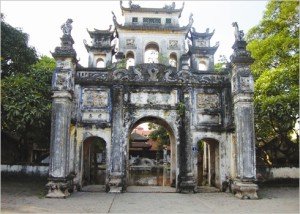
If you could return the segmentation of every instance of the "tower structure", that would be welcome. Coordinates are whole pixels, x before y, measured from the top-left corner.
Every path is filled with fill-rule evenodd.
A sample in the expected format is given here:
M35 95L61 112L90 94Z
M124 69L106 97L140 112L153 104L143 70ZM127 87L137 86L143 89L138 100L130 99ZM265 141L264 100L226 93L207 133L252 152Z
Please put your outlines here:
M92 44L91 45L87 44L86 40L84 40L84 43L89 55L88 67L95 67L104 68L108 65L112 63L112 57L115 53L115 45L111 45L112 40L116 37L114 31L111 31L111 25L108 30L102 30L94 29L94 31L91 31L87 30L92 40Z
M207 27L206 32L202 33L200 33L196 32L195 28L192 27L190 33L190 37L189 37L192 43L189 47L189 51L191 56L191 68L196 70L207 71L212 71L214 67L214 55L217 49L218 49L219 44L218 42L212 47L211 48L210 41L211 37L213 36L215 31L211 32L210 33L208 28Z

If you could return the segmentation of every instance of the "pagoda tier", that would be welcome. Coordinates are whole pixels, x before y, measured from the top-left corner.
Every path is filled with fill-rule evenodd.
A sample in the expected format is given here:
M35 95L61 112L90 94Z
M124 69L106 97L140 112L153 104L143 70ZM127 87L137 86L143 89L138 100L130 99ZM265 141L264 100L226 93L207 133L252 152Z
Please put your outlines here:
M122 11L122 15L124 15L124 12L128 12L149 13L163 13L172 14L176 14L179 19L180 17L184 7L184 3L183 3L181 8L176 9L175 6L176 6L174 1L171 5L166 5L162 8L143 8L139 5L135 4L132 4L132 1L129 1L129 7L127 8L122 5L122 1L120 1L120 6Z
M164 31L181 32L185 32L187 33L192 25L192 23L189 23L188 25L180 27L178 26L167 25L155 24L147 24L137 25L133 24L129 25L122 25L118 23L116 19L114 19L114 24L116 28L117 29L126 30L130 30L132 31L137 30L146 31L144 30L155 31Z
M103 30L95 29L92 31L87 30L92 40L91 45L87 44L86 40L83 41L86 48L89 54L89 67L95 67L99 61L102 61L105 66L112 61L112 55L115 54L115 45L111 45L112 40L116 37L116 33L115 30L111 30L112 26L110 26L108 30Z
M209 30L207 27L206 32L201 33L197 32L196 32L195 28L192 28L188 37L191 41L193 45L189 45L189 53L191 56L191 64L193 69L205 71L212 70L214 69L214 55L217 50L219 46L219 42L218 42L213 46L210 45L210 40L212 36L213 36L215 31L209 32Z
M92 51L103 52L110 52L114 50L115 49L115 45L113 45L112 47L111 42L115 37L114 35L115 31L111 31L111 27L113 26L110 26L108 30L102 30L94 29L94 31L89 31L87 28L87 31L92 39L92 45L88 45L86 41L87 40L84 40L84 44L88 52Z
M214 55L217 50L219 46L219 45L218 41L215 46L211 47L200 47L189 45L189 50L191 54L208 55Z

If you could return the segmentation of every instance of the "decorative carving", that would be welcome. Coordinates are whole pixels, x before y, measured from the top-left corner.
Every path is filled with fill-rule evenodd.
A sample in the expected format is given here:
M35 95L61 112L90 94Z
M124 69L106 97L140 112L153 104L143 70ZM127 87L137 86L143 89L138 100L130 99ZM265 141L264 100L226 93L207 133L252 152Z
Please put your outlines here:
M220 107L219 95L217 94L212 94L198 93L197 96L197 108L202 109L219 109Z
M150 77L150 81L158 81L157 75L159 71L157 68L151 68L147 70Z
M170 5L166 5L162 8L164 9L171 10L175 9L175 5L176 7L175 2L171 2L173 3Z
M178 40L169 40L169 48L172 49L177 49L178 47Z
M116 80L123 80L121 81L125 80L129 80L128 71L125 69L118 69L114 71L113 74L113 79Z
M72 25L71 25L73 21L72 19L67 19L67 20L61 27L62 30L64 35L69 36L71 35Z
M126 39L126 46L134 46L135 42L135 40L133 39Z
M184 82L189 82L191 78L191 73L187 70L182 70L178 72L178 77L179 81Z
M241 29L240 31L237 23L238 22L234 22L233 21L232 26L235 27L235 31L234 33L236 42L237 41L244 41L244 33Z
M53 75L52 82L52 90L58 91L65 90L67 91L72 90L73 83L72 80L72 71L70 70L63 70L59 68L57 68L54 73Z
M207 42L201 39L197 39L196 42L196 46L199 47L203 47L207 46L206 43Z
M138 81L142 81L143 79L142 73L141 72L139 68L135 68L134 66L133 71L135 75L134 80Z
M108 103L108 95L107 91L94 90L86 89L84 91L83 102L83 106L86 107L97 108L102 107L106 107Z

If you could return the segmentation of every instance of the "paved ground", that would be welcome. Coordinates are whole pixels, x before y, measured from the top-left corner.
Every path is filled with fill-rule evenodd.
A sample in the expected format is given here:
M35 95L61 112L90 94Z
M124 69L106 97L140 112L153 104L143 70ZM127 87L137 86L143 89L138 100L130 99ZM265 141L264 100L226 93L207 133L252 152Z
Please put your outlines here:
M205 193L189 194L167 193L133 193L111 194L100 192L76 192L66 199L48 199L43 197L44 193L43 188L45 183L33 181L31 182L24 182L2 181L1 192L1 213L299 213L299 188L295 187L290 187L262 188L259 193L260 200L242 200L235 198L231 193Z

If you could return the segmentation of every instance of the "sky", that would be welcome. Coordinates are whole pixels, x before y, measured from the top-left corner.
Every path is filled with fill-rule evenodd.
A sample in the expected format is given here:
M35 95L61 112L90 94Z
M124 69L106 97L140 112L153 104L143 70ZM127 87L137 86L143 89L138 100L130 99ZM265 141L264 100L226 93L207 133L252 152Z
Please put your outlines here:
M72 36L75 42L74 47L77 53L80 65L87 66L88 62L88 54L84 46L83 40L91 41L86 29L93 30L94 28L103 30L109 28L109 25L113 25L111 10L116 14L119 23L123 23L119 1L15 1L1 0L1 11L5 16L5 21L14 27L18 27L24 32L29 34L29 45L34 46L39 55L44 55L51 56L50 51L54 52L55 47L60 46L60 38L62 34L60 27L68 18L73 19L72 27L73 25ZM215 29L215 33L211 40L212 47L219 40L220 45L215 55L216 62L220 55L225 55L228 59L232 53L232 47L234 40L234 29L231 22L238 22L239 28L246 34L250 28L258 24L262 18L267 2L267 1L253 1L185 1L185 6L180 21L180 25L184 26L188 24L190 13L193 13L194 25L197 32L204 32L206 28ZM145 7L156 7L161 8L166 4L170 5L173 1L151 1L133 1L133 4L138 4ZM181 7L183 1L176 1L176 8ZM128 1L123 1L123 6L128 6Z

